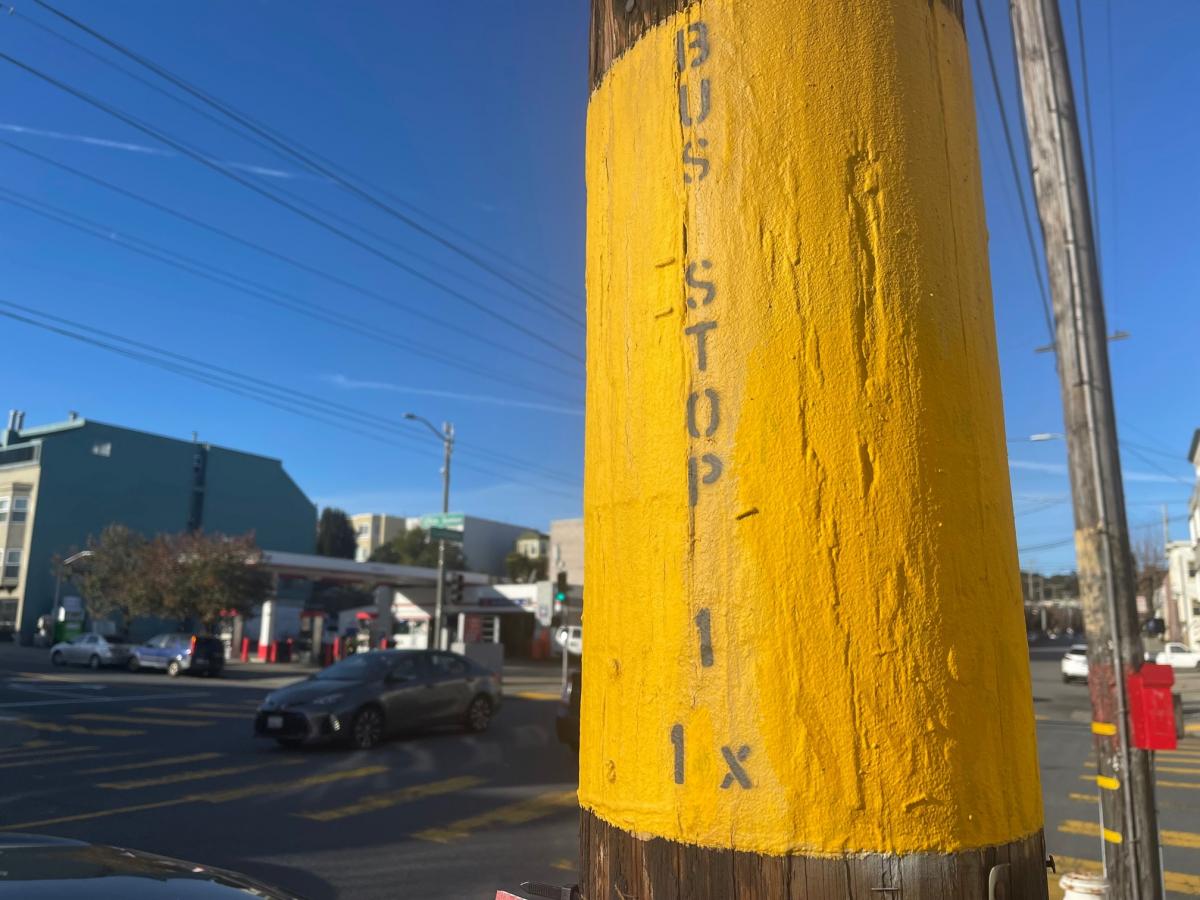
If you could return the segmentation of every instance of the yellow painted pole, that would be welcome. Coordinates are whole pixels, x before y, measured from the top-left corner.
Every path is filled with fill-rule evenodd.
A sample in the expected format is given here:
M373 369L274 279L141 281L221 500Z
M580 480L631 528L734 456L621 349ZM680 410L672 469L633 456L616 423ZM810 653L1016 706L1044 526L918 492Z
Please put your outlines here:
M767 896L801 879L813 897L923 896L899 883L935 877L962 886L948 897L986 897L989 873L1021 898L1045 896L1042 814L1029 676L1010 496L969 68L960 4L948 0L593 0L592 93L588 117L588 376L585 506L588 580L580 790L585 897L661 896L672 879L687 897Z

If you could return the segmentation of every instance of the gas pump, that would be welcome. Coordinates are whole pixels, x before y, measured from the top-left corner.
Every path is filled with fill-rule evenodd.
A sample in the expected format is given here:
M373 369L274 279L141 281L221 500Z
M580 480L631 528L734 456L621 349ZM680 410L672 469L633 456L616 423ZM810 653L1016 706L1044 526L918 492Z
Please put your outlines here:
M322 660L326 615L324 611L319 609L304 609L300 617L300 638L298 642L298 661L305 664L320 664Z
M56 619L54 627L54 643L69 641L80 634L83 630L84 610L82 599L77 596L68 596L62 598L61 604L56 611Z

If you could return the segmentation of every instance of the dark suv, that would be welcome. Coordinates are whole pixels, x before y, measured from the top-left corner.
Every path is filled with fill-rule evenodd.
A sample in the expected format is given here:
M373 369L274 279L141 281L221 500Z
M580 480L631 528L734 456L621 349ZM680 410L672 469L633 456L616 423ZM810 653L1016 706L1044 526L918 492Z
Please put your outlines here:
M220 638L184 633L167 633L158 635L132 649L128 663L131 672L143 669L161 669L171 676L176 676L186 672L215 676L221 673L225 660L225 644Z

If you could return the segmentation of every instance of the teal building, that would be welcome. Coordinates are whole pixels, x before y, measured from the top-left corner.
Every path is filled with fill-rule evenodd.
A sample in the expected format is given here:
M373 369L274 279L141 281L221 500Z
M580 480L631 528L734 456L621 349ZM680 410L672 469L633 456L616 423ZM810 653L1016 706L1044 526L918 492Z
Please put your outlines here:
M24 642L31 638L39 616L53 612L56 585L51 561L85 547L88 537L99 534L108 524L119 523L148 536L194 529L233 535L254 532L260 548L308 554L315 549L316 507L286 472L280 460L197 442L175 439L82 418L74 414L65 422L26 428L23 412L13 411L0 438L0 625L0 632L16 631Z

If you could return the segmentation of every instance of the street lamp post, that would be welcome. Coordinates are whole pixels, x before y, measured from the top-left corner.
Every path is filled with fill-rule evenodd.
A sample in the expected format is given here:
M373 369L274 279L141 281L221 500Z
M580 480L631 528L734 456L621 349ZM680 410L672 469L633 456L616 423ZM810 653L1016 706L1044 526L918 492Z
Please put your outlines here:
M405 419L421 422L443 443L444 457L442 472L443 479L442 512L448 514L452 447L454 440L454 429L452 423L444 422L440 432L429 420L408 411L403 415ZM438 539L438 573L435 594L434 622L427 641L427 646L436 649L442 649L442 625L445 583L445 539Z

